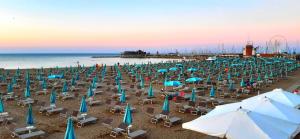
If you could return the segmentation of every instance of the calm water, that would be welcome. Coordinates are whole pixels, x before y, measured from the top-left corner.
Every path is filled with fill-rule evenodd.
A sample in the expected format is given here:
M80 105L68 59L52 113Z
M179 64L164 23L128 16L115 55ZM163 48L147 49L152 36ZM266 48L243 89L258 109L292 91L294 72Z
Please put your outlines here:
M169 59L153 58L143 58L145 59L137 58L125 58L115 57L119 55L117 54L0 54L0 68L10 69L14 69L18 68L22 69L33 68L40 68L42 67L47 68L59 66L60 67L73 66L77 66L77 62L79 62L79 64L87 66L91 66L95 64L101 64L112 65L119 62L121 64L127 63L134 64L134 63L138 64L151 62L154 63L169 61L171 60ZM92 56L100 56L104 58L92 58Z

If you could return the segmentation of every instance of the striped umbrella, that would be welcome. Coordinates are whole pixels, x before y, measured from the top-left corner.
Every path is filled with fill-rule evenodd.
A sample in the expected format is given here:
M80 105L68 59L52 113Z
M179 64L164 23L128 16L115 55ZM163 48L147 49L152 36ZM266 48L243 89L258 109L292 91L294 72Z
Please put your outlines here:
M31 103L28 108L26 122L28 126L30 126L34 125L34 119L32 111L32 108Z
M4 111L4 106L3 101L4 100L0 99L0 113L3 113Z
M67 126L65 134L64 139L76 139L73 125L73 121L71 117L69 117L67 122Z
M128 103L125 110L125 114L123 119L123 123L128 124L126 125L131 125L132 123L132 118L131 109L129 104Z
M88 109L87 110L87 105L85 100L85 96L83 96L81 100L81 103L79 111L81 113L87 113Z

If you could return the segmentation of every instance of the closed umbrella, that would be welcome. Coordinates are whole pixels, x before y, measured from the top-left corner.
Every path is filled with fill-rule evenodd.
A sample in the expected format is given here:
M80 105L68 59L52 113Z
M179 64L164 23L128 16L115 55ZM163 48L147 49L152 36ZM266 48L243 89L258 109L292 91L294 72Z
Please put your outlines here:
M152 84L151 82L148 92L148 97L151 97L149 98L154 97L153 88L152 89Z
M29 86L27 86L24 93L26 94L24 94L25 98L29 98L31 95Z
M56 94L54 90L52 90L50 97L50 105L55 106L56 100Z
M67 122L67 126L65 134L64 139L76 139L73 125L73 121L71 117L69 117Z
M92 97L94 94L92 87L90 86L88 90L87 95L88 97Z
M81 113L87 113L88 109L87 110L87 105L85 100L85 96L83 96L81 100L81 103L79 111Z
M125 114L123 119L123 123L128 124L126 125L131 125L132 123L132 118L131 109L129 104L128 103L125 110Z
M4 106L3 101L4 100L0 99L0 113L3 113L4 111Z
M34 119L32 111L32 108L31 103L28 108L26 122L28 126L33 126L34 124Z
M126 97L125 90L123 88L122 93L120 97L120 101L121 103L125 103L126 101Z
M169 113L170 111L169 103L168 96L166 96L163 104L162 111L165 112Z
M196 93L194 87L192 90L191 98L190 96L190 101L195 102L196 100Z
M215 97L215 90L213 86L212 86L210 90L210 97Z

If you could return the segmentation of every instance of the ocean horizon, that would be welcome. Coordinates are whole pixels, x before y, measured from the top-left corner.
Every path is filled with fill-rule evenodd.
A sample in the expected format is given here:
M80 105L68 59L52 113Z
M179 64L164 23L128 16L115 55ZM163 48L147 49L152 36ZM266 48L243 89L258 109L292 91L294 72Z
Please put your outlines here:
M0 54L0 68L9 69L15 69L19 68L21 69L42 68L40 67L47 68L62 67L77 66L78 64L86 66L92 66L96 64L105 64L109 66L116 64L114 63L126 64L124 63L135 64L139 64L151 62L151 63L155 63L169 61L173 59L155 58L121 58L119 53L18 53L6 54L2 53L4 54ZM93 58L91 57L96 56L101 57L99 58Z

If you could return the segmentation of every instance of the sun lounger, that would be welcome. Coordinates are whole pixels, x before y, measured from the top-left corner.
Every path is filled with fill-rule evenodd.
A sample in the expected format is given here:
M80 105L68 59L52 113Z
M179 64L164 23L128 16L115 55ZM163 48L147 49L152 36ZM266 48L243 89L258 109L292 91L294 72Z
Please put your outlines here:
M84 118L78 121L77 126L80 128L88 124L96 123L96 122L98 119L94 117L87 117L89 118Z
M45 135L45 132L41 130L36 131L25 134L17 135L18 138L23 139L33 138L37 137L41 137Z
M21 106L27 106L27 105L35 103L35 100L31 99L32 98L28 98L24 100L20 100L17 104Z
M100 105L101 103L101 101L99 100L87 100L87 104L90 106Z
M9 129L11 133L11 136L14 137L19 136L17 135L23 134L27 132L29 132L29 129L25 127L21 128L15 128L11 126L10 125ZM30 129L32 131L36 130L36 127L34 127Z
M146 134L147 132L143 130L136 130L138 131L131 132L126 135L126 138L129 139L141 138L146 137Z
M62 101L69 100L69 99L73 99L75 96L72 94L67 93L67 94L62 97Z
M61 110L62 112L64 108L55 108L47 110L46 115L49 116L53 114L57 114L61 112Z
M52 106L48 106L46 107L42 106L39 110L39 113L43 113L47 111L48 110L52 109L53 107Z
M121 123L117 128L112 129L111 133L110 134L111 137L115 138L119 135L124 134L127 132L127 127L128 127L125 123Z
M46 95L47 94L47 90L41 90L43 91L38 91L34 94L39 95Z
M118 105L116 105L114 106L110 109L111 114L112 113L117 113L121 111L122 109L122 107Z
M59 117L59 118L63 118L64 119L68 118L69 114L68 115L68 110L66 109L64 109L60 112Z
M164 126L167 127L171 127L176 124L180 124L182 121L182 119L178 117L174 117L170 118L166 120L165 119Z
M13 100L15 99L15 96L12 94L6 94L8 95L4 95L3 94L2 99L6 101Z

